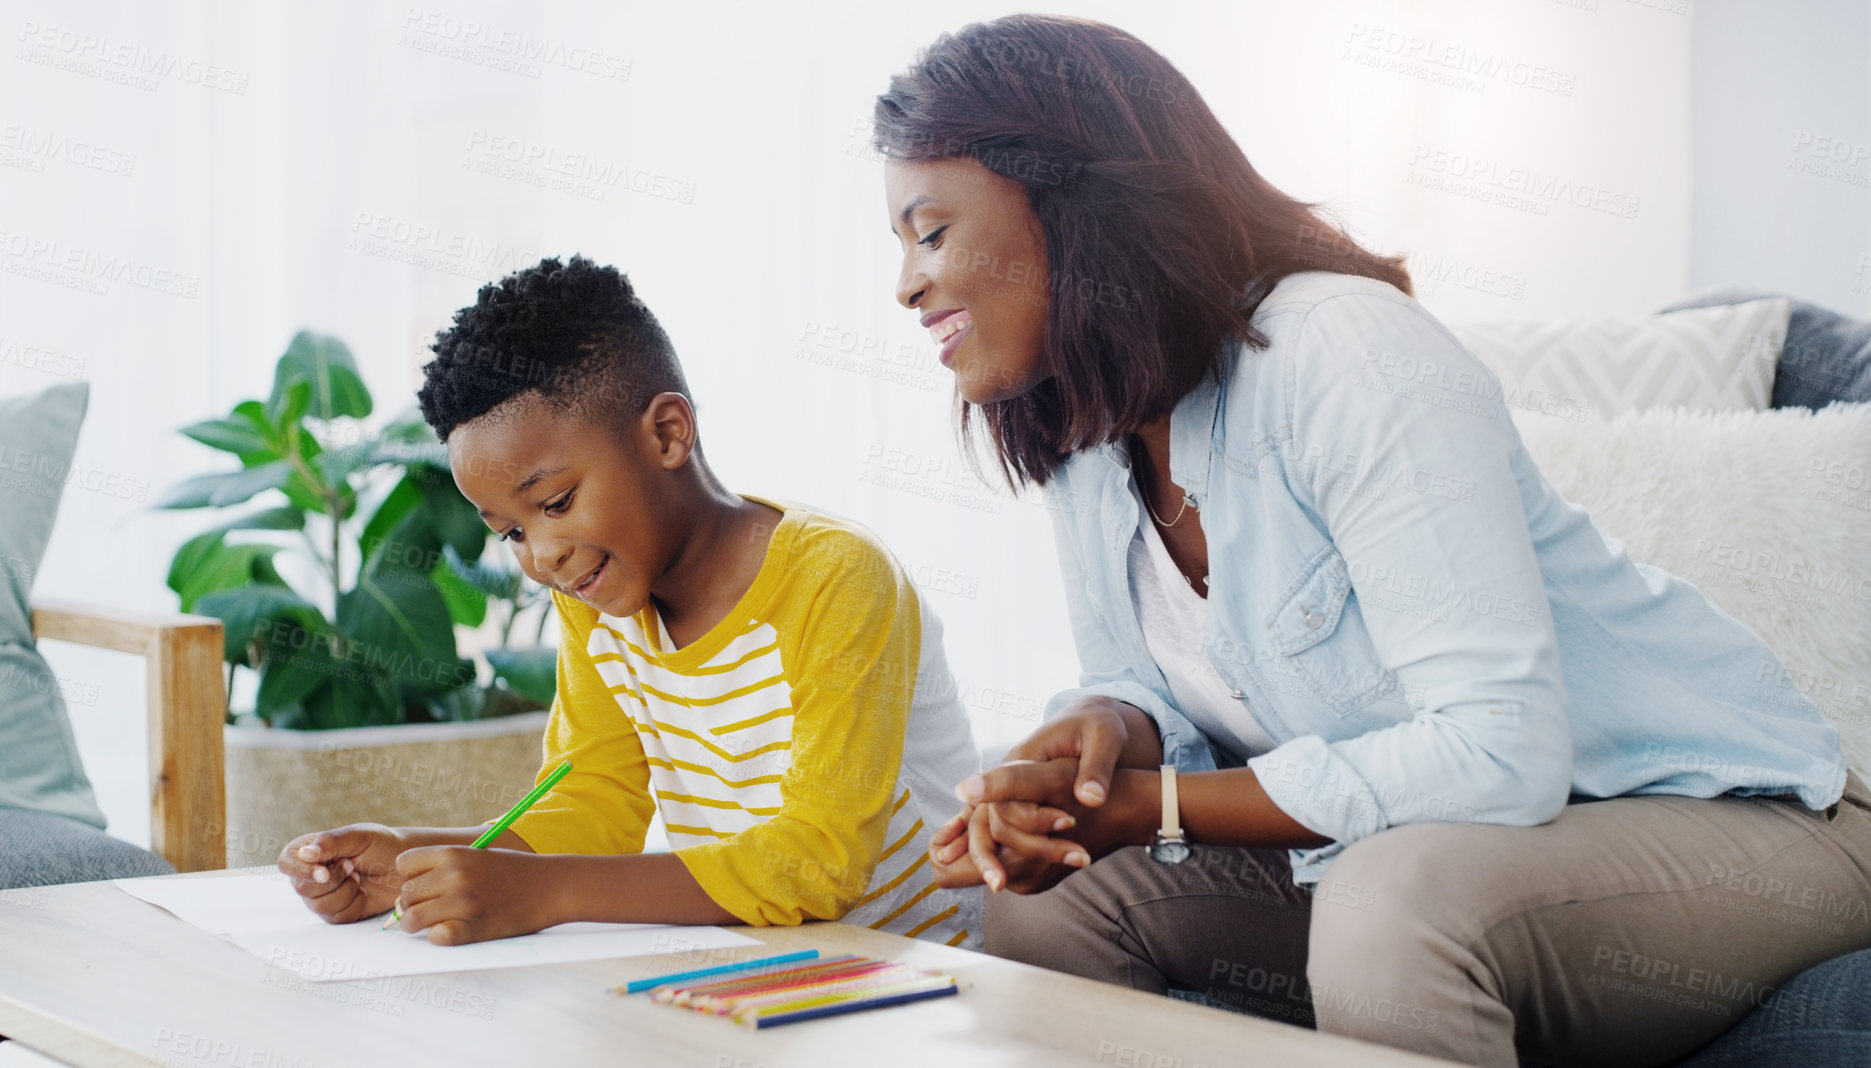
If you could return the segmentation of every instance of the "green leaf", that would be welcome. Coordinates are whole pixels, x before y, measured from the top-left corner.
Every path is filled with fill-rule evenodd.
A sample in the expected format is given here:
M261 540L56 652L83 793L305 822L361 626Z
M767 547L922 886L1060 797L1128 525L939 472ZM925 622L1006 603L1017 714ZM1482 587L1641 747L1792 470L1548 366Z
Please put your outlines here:
M446 447L438 443L380 438L375 444L374 460L381 463L395 463L410 467L439 467L452 482Z
M272 554L256 557L253 563L253 578L256 583L261 583L282 586L290 586L281 575L272 561Z
M303 703L302 729L336 729L360 726L386 725L401 722L399 697L394 682L387 676L370 672L343 671L333 677L331 685L313 691Z
M432 718L442 722L458 722L484 719L484 711L488 701L489 690L480 686L464 686L428 698L426 703Z
M279 394L277 406L261 406L264 419L283 440L288 426L299 423L309 408L313 392L312 383L304 378L288 382L284 392Z
M277 364L274 388L266 404L269 417L277 424L290 412L295 400L290 394L294 383L304 382L310 385L309 403L303 414L324 421L342 417L365 418L372 412L372 402L352 355L343 342L334 337L303 331L294 337Z
M260 671L261 681L255 700L254 715L270 726L286 728L303 728L306 704L321 689L331 686L330 678L316 669L306 667L302 658L297 660L267 661Z
M464 688L472 688L477 676L475 661L464 657L457 657L453 665L446 665L417 679L399 678L396 682L412 707L419 711L426 709L427 699L431 696Z
M369 570L392 566L413 570L426 576L442 562L442 547L420 511L412 511L393 527L386 536L373 536L360 539L359 546L363 555L359 571L360 579Z
M268 722L279 720L292 706L301 706L315 690L330 685L342 667L333 654L334 634L326 620L315 611L288 612L262 631L260 639L264 660L260 669L260 684L256 699L256 711Z
M167 509L218 507L241 503L266 490L282 488L292 473L287 461L280 460L234 472L196 476L170 487L154 502L153 507Z
M418 406L412 405L401 413L380 431L377 438L376 458L378 462L402 464L412 466L420 464L438 467L446 471L449 466L447 450L421 415Z
M277 641L295 641L294 635L307 635L306 644L310 644L309 635L331 633L321 612L288 587L256 584L225 589L204 595L196 602L195 611L223 620L227 661L247 664L250 648L256 644L263 648Z
M427 444L440 446L439 440L422 415L419 404L411 404L401 411L386 424L379 435L383 441L413 444Z
M384 498L366 524L362 537L366 544L375 544L394 536L450 545L464 556L477 559L484 550L490 534L477 509L456 488L446 460L446 450L435 443L425 423L381 434L371 443L371 462L400 464L406 467L402 477ZM412 529L395 536L395 529L409 519L418 518L429 534L420 536ZM418 433L430 443L420 444Z
M309 729L307 714L303 703L283 707L273 711L271 718L260 717L257 712L252 714L252 719L272 728L299 730Z
M179 548L172 561L166 583L180 598L180 610L184 612L203 611L198 602L207 595L256 583L284 586L270 560L281 547L261 544L227 544L221 531L211 531L190 539Z
M284 434L270 423L263 405L260 401L249 399L238 404L232 409L229 418L243 421L264 437L270 447L282 454L285 440Z
M246 467L282 458L266 432L245 418L234 416L229 418L201 421L183 428L181 432L186 436L212 448L237 455Z
M430 577L443 597L454 624L478 628L485 620L488 608L488 594L461 578L448 560L443 560L430 573ZM453 553L452 547L445 552Z
M331 515L331 504L327 495L331 488L323 478L318 460L324 450L313 433L303 425L290 425L281 428L283 447L297 456L299 462L293 465L292 473L282 490L294 505L307 511L323 515Z
M328 485L348 485L350 476L371 466L376 462L374 456L377 446L377 442L366 440L331 449L316 457L313 463Z
M165 584L182 598L181 611L192 612L192 600L200 593L191 593L192 588L201 585L198 575L211 566L224 547L223 536L218 533L208 533L191 538L179 547L172 560Z
M553 702L556 692L557 649L549 647L489 649L483 653L493 670L494 676L515 692L546 704Z
M454 686L461 684L452 618L444 599L425 571L404 565L398 552L376 554L361 572L356 586L339 597L336 624L346 636L363 648L349 658L368 668L414 684Z
M250 529L275 530L302 530L305 525L305 513L297 508L281 506L251 512L227 521L212 528L211 532L220 532Z
M212 490L227 476L220 474L190 477L167 488L152 502L151 507L161 509L182 509L208 507L210 503Z
M210 504L216 507L222 507L243 502L264 491L282 487L291 475L291 466L284 459L249 468L226 478L221 485L210 492Z
M421 492L406 475L392 489L379 504L376 510L366 522L360 536L360 544L368 547L380 544L391 537L397 526L420 507L422 500Z
M466 560L478 559L485 548L491 533L475 505L466 499L455 485L447 468L426 467L411 467L410 477L414 478L423 498L423 515L442 543L451 547Z
M517 570L501 566L494 561L505 558L505 554L486 556L472 564L465 562L452 546L444 546L442 551L446 562L453 575L490 597L506 600L515 600L520 593L522 574Z

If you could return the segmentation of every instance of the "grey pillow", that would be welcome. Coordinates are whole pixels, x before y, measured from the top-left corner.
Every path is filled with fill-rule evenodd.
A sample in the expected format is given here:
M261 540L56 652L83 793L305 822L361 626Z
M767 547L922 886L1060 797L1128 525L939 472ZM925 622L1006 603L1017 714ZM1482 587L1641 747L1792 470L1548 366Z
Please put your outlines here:
M173 874L174 868L161 858L85 824L58 816L0 808L0 890L99 880Z
M81 765L57 680L33 642L28 605L34 579L47 548L88 401L88 382L61 384L32 395L0 398L0 806L63 816L103 829L105 821Z
M1871 402L1871 321L1849 317L1810 303L1793 300L1785 343L1778 360L1770 406L1820 409L1834 402ZM1668 311L1741 303L1781 295L1736 286L1697 293L1662 309Z

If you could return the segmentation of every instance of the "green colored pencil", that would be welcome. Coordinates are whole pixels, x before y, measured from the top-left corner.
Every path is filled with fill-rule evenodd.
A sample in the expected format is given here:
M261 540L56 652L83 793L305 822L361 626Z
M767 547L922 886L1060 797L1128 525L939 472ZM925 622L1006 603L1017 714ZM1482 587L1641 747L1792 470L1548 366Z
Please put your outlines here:
M543 796L573 768L570 760L564 760L498 820L490 826L471 844L471 848L484 849ZM398 902L386 916L380 929L386 930L401 921L400 894Z

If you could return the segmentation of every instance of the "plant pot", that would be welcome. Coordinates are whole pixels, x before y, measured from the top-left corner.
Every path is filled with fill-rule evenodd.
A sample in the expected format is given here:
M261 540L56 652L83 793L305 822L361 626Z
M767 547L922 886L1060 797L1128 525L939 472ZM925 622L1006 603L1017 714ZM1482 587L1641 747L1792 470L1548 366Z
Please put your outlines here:
M230 725L226 727L227 867L272 865L287 842L302 834L356 822L373 822L396 826L469 826L498 818L532 787L542 760L542 735L550 712L541 710L484 720L308 731Z

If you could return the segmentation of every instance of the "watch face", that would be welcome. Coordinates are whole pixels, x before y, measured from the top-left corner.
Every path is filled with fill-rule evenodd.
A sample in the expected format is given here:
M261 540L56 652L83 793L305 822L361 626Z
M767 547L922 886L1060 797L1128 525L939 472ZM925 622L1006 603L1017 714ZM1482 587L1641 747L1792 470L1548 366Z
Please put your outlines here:
M1151 844L1149 848L1153 858L1159 862L1169 864L1178 864L1187 860L1191 854L1191 847L1182 839L1168 839L1158 836Z

